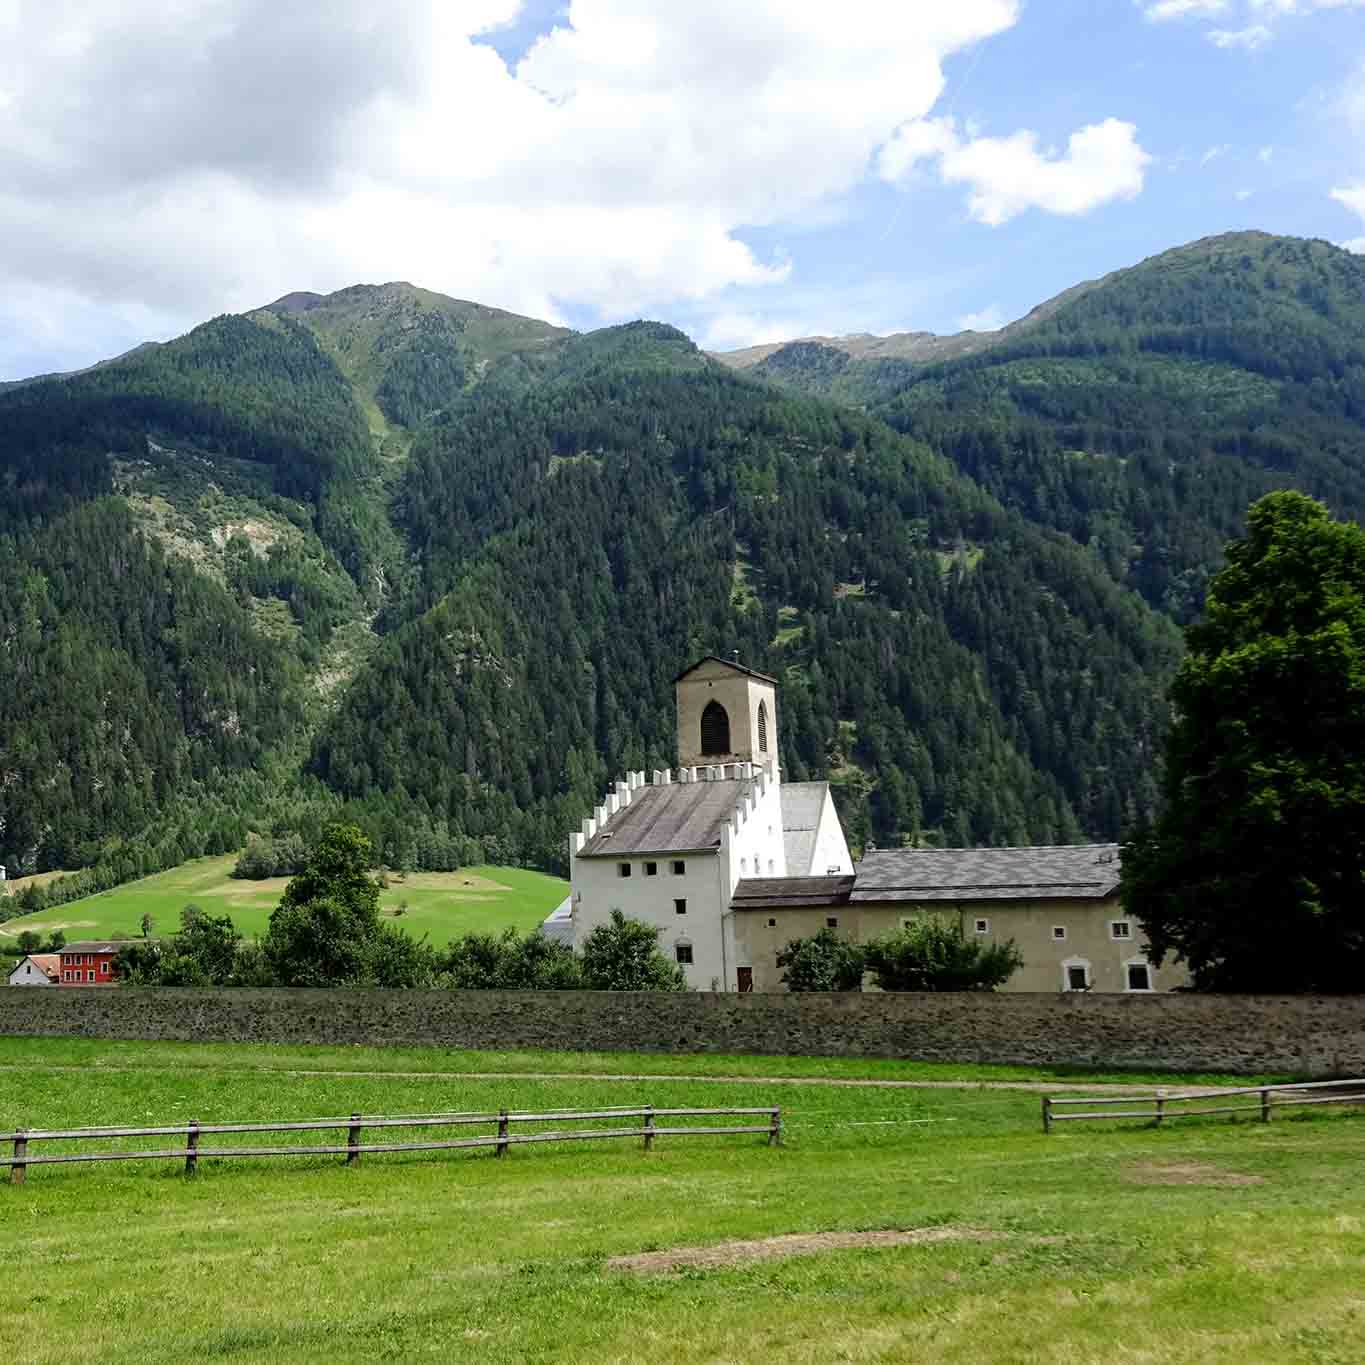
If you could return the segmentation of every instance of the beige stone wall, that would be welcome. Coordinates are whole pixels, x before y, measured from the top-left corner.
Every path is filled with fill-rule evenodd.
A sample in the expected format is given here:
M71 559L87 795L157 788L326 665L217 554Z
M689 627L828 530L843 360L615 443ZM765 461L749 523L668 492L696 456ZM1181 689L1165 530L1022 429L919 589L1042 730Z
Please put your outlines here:
M311 990L72 988L56 990L0 989L0 1035L464 1048L535 1048L695 1053L898 1057L961 1063L1053 1064L1307 1076L1365 1076L1365 997L1042 994L759 994Z
M777 736L776 692L774 686L713 661L702 664L676 686L677 729L679 764L684 767L736 761L777 762ZM728 712L733 753L722 756L701 754L700 724L702 711L711 700L718 701ZM758 715L760 703L767 705L767 753L758 750Z
M1093 993L1127 993L1127 963L1146 961L1146 944L1136 923L1129 922L1129 938L1115 938L1113 924L1126 921L1115 896L1099 901L978 902L874 905L865 903L820 909L737 910L734 914L739 962L752 967L755 991L783 991L775 956L789 940L814 934L834 918L838 932L860 944L898 926L909 917L924 911L957 914L967 935L988 942L1015 941L1026 961L1002 990L1010 992L1060 992L1066 987L1066 965L1085 966ZM1166 992L1189 983L1186 969L1169 962L1149 972L1154 991ZM987 921L986 933L977 934L977 920ZM1055 928L1064 930L1065 939L1054 938Z

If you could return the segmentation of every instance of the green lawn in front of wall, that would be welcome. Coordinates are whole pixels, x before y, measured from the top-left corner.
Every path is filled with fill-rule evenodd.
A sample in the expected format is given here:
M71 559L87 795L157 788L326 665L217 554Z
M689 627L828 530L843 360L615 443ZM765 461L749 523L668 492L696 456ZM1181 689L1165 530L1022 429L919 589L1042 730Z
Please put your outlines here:
M1163 1127L1075 1125L1048 1138L1039 1132L1037 1095L979 1088L902 1090L817 1083L763 1087L764 1068L784 1077L830 1064L789 1059L668 1059L668 1081L607 1080L583 1054L533 1054L518 1068L507 1054L0 1040L0 1125L120 1123L639 1104L712 1106L781 1103L788 1128L783 1149L746 1137L659 1139L649 1155L635 1141L519 1148L500 1161L488 1153L368 1156L350 1170L339 1159L205 1160L192 1180L174 1162L31 1168L24 1186L0 1186L0 1357L17 1361L462 1361L876 1361L1017 1362L1358 1361L1365 1334L1365 1121L1335 1112L1262 1124L1205 1119ZM711 1267L640 1275L611 1268L609 1257L783 1236L885 1230L934 1230L944 1240L748 1260L733 1249ZM453 1077L453 1071L583 1070L567 1079ZM884 1064L845 1063L841 1079L883 1075ZM757 1081L701 1081L719 1062Z

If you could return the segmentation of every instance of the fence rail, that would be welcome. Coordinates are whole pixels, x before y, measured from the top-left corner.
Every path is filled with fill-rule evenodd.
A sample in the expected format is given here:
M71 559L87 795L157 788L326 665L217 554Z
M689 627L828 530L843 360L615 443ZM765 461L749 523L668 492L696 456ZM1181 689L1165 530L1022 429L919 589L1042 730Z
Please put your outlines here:
M1149 1096L1095 1097L1042 1097L1042 1123L1044 1133L1050 1133L1055 1123L1088 1120L1142 1119L1158 1127L1167 1119L1234 1113L1256 1113L1262 1122L1269 1122L1274 1109L1328 1104L1341 1105L1365 1103L1365 1078L1343 1080L1201 1090L1175 1093L1159 1089ZM1202 1108L1183 1108L1187 1104L1214 1102L1241 1096L1257 1096L1253 1103L1227 1105L1218 1103ZM1057 1113L1057 1107L1088 1106L1087 1112ZM1330 1091L1334 1093L1322 1095L1304 1095L1304 1092ZM1130 1106L1122 1110L1113 1106Z
M640 1138L647 1152L658 1137L765 1134L771 1147L782 1143L781 1107L727 1108L664 1108L648 1106L577 1111L468 1113L398 1116L353 1114L339 1117L283 1122L199 1123L66 1129L22 1129L0 1134L0 1144L13 1144L13 1156L0 1156L0 1167L10 1166L12 1184L24 1184L28 1166L140 1160L184 1160L186 1174L194 1174L199 1158L341 1155L353 1166L362 1154L451 1150L494 1146L498 1158L517 1145L614 1138ZM346 1130L345 1143L208 1147L201 1145L203 1137L233 1134L333 1131ZM30 1154L30 1142L92 1141L148 1137L184 1137L183 1147ZM467 1126L495 1126L495 1131L462 1138L362 1142L363 1130L445 1129ZM565 1124L588 1121L615 1124L607 1128L512 1132L513 1124ZM764 1118L764 1122L727 1125L658 1124L658 1118ZM641 1120L640 1126L620 1126L633 1119Z

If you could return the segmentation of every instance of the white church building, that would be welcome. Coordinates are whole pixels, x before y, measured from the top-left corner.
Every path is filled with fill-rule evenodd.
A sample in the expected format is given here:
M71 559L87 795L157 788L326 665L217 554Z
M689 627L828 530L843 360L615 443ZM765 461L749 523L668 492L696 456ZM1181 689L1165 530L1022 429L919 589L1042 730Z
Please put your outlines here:
M657 927L661 950L680 964L692 989L752 991L755 973L743 935L736 936L732 898L741 879L843 876L853 874L851 856L826 782L783 784L779 764L775 679L733 662L708 655L675 679L678 770L626 773L569 842L573 940L579 944L615 910Z

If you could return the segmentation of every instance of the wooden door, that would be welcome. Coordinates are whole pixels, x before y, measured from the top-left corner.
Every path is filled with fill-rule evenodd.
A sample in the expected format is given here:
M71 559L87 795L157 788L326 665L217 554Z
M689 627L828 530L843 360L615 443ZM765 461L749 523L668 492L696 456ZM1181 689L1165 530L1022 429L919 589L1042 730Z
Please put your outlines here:
M739 993L753 992L753 967L742 967L737 967L737 985Z

